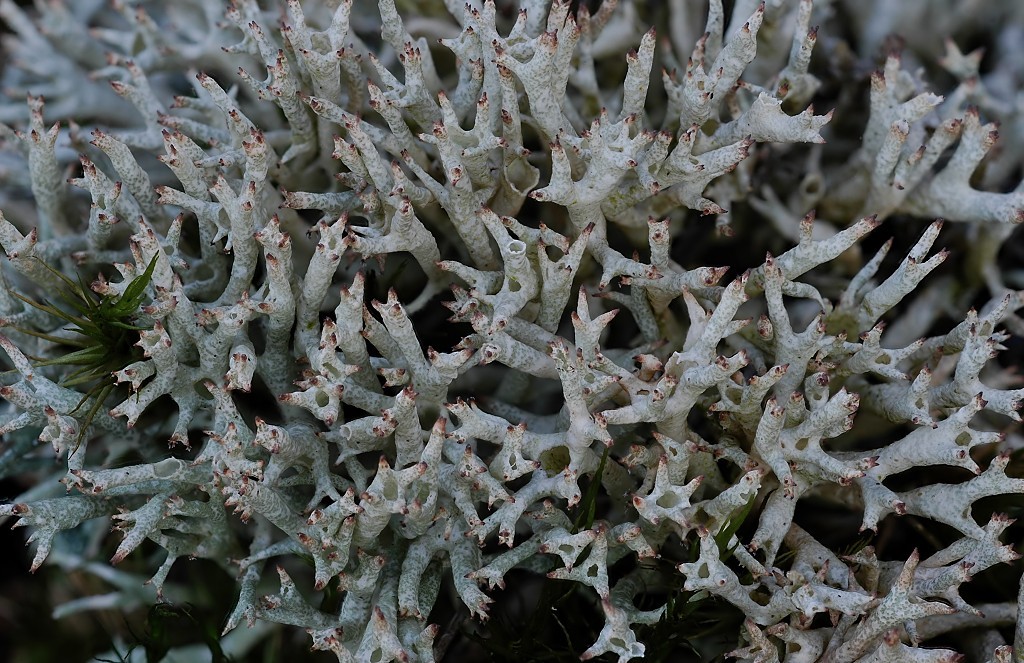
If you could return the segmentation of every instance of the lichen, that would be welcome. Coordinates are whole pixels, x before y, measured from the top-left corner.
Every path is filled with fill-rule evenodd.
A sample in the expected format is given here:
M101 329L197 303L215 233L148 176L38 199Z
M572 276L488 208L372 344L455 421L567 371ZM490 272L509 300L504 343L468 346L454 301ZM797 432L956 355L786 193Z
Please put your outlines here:
M115 566L149 545L167 552L150 577L156 601L179 593L171 568L204 557L238 579L238 598L223 632L259 622L301 628L340 661L432 661L443 655L431 614L443 594L482 623L499 593L516 593L513 568L577 584L606 621L582 657L643 658L641 631L673 611L656 587L681 587L693 601L717 597L743 614L732 657L742 661L958 661L956 645L979 661L1010 661L1005 628L1018 620L1015 595L982 609L960 596L963 582L1020 556L1004 536L1011 517L973 514L984 498L1024 493L1012 461L1024 388L995 358L1024 327L1022 277L999 258L1023 218L1020 8L1007 2L981 8L997 56L991 68L952 40L955 3L773 2L697 3L571 3L445 1L446 11L380 0L375 14L360 1L39 3L31 10L0 0L7 55L0 104L1 345L12 369L2 376L0 472L34 484L0 510L33 532L33 571L49 561L82 568L107 549ZM117 387L85 394L57 357L73 338L65 313L34 305L77 270L90 278L98 301L129 301L140 353L104 370ZM942 534L900 533L905 549L885 549L886 536L844 553L835 543L905 521ZM124 537L84 551L62 543L62 531L100 532L111 521ZM75 607L138 606L140 587L124 580L104 601ZM878 53L885 34L910 31L906 49ZM944 97L928 91L919 63L936 79L957 81ZM829 525L797 512L821 506L845 515ZM38 471L50 441L61 470ZM982 628L985 647L955 633Z

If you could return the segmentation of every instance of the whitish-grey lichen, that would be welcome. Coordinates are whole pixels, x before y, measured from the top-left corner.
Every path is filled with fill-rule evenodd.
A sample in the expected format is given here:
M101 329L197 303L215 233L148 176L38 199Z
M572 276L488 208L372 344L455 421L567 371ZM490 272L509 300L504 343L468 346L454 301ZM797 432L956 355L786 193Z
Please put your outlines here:
M341 661L435 661L434 602L447 592L480 621L516 567L579 583L606 620L583 660L610 653L622 662L645 655L635 627L664 620L665 606L641 611L635 600L655 587L682 587L691 600L719 596L745 616L731 656L744 662L958 661L952 642L978 660L1011 661L1005 628L1018 619L1015 599L980 607L961 598L960 586L986 569L1018 559L1001 513L975 519L979 499L1024 493L1009 454L1024 390L994 359L1022 324L1023 274L998 262L1024 212L1021 11L1015 3L971 4L983 19L956 13L961 2L827 2L596 3L460 1L433 3L314 1L39 2L33 10L0 0L6 53L0 107L0 244L3 248L0 344L12 369L2 376L2 475L27 477L34 484L0 510L33 532L33 571L49 559L67 568L87 568L105 549L116 566L148 540L167 553L150 571L155 595L142 594L135 579L109 575L113 593L75 608L132 606L183 590L169 580L172 566L205 557L239 579L238 599L224 632L259 622L301 627ZM58 272L91 280L98 301L117 302L152 263L143 306L122 317L139 350L109 373L117 388L97 393L68 381L74 367L48 361L71 353L80 334L33 301L65 308ZM800 505L850 513L869 533L909 515L924 529L941 522L949 536L901 535L930 554L832 550L796 512ZM993 65L949 38L961 18L990 31ZM731 266L708 265L689 241L711 250L728 235L740 236ZM884 219L897 238L920 237L892 260L893 240L861 253ZM63 494L36 461L49 451L56 451ZM78 527L96 538L86 549L62 543L61 533ZM969 627L986 637L951 637L939 650L918 644ZM921 64L946 84L944 97L928 89ZM118 544L96 535L110 523L124 535ZM318 593L343 597L327 611Z

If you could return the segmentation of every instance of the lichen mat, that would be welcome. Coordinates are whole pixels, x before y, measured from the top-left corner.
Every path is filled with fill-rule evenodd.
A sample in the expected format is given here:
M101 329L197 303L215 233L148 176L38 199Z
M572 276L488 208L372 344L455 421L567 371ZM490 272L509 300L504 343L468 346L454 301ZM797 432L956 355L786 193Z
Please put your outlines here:
M486 621L509 595L525 600L557 582L597 624L581 649L563 639L569 658L708 660L722 654L742 662L1024 661L1017 595L1024 486L1019 423L1024 293L1019 223L1024 219L1024 4L874 0L604 2L314 1L39 2L31 8L0 0L7 58L0 70L0 280L1 475L21 494L0 507L35 542L32 572L46 564L95 576L105 593L77 598L58 614L188 600L176 572L201 557L238 582L220 646L241 658L276 631L300 628L341 662L468 660L498 640ZM714 606L732 631L710 635L700 611ZM541 646L518 632L519 660L540 660ZM514 634L523 615L506 611L500 618ZM925 77L950 90L944 97L928 91ZM129 345L104 354L107 336Z

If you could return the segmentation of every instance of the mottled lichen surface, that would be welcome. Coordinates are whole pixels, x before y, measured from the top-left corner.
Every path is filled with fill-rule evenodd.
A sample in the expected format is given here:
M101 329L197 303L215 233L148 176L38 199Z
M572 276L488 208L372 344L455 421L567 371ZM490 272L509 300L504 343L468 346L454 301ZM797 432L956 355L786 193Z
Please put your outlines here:
M0 73L0 340L6 372L0 378L0 475L17 478L25 493L0 506L34 541L32 568L88 569L113 585L110 594L78 601L73 608L128 607L182 593L171 568L204 557L238 580L237 602L224 631L278 625L305 630L340 661L434 661L445 654L431 611L448 596L469 619L485 621L495 597L520 591L513 568L576 584L606 622L583 657L643 658L638 628L666 618L663 587L675 586L694 602L714 597L744 614L731 657L750 662L1024 661L1014 588L984 607L961 597L961 584L993 567L1020 569L1012 517L978 503L996 496L1019 511L1024 482L1015 459L1024 387L1001 352L1024 327L1019 223L1024 220L1024 14L1016 3L789 0L720 2L403 2L395 0L55 1L28 8L0 0L6 58ZM142 300L123 322L139 350L108 373L115 388L89 392L57 358L75 351L76 333L35 301L66 309L58 274L86 280L99 301ZM161 549L146 578L100 569L141 552ZM873 546L839 549L860 531ZM68 544L68 531L82 533L90 545ZM841 515L823 530L818 510Z

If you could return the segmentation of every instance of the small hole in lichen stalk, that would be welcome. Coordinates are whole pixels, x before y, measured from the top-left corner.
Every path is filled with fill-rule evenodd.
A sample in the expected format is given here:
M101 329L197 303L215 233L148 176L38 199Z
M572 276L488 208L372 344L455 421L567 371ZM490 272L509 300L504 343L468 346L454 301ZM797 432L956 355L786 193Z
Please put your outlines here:
M558 247L549 245L545 245L544 250L547 257L551 262L557 262L564 254Z
M153 467L154 476L160 479L166 479L174 475L181 467L182 461L173 458L169 458L155 464Z
M657 505L662 508L669 509L675 507L679 502L678 496L674 493L666 493L656 500Z
M765 606L769 604L772 596L760 588L750 592L749 596L757 605Z
M820 191L822 182L819 177L808 176L803 183L803 190L805 194L815 195Z
M200 381L196 381L193 385L194 390L197 395L204 400L212 400L213 396L204 383L201 379Z

